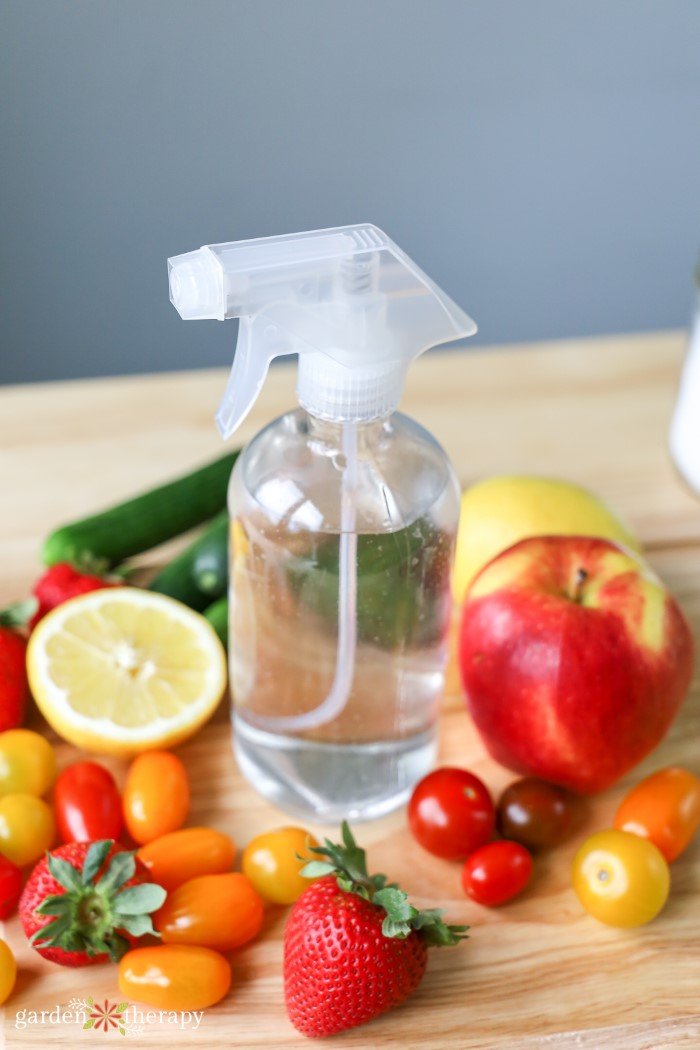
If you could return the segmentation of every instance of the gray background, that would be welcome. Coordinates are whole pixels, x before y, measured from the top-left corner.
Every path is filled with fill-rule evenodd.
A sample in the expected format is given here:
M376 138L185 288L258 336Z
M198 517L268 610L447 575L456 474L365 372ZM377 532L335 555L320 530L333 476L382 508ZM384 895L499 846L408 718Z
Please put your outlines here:
M479 342L488 343L660 328L686 323L691 299L691 274L698 244L698 191L700 187L700 2L694 0L87 0L4 0L0 17L3 178L0 220L2 316L0 382L204 366L229 362L235 335L234 325L182 323L168 302L165 257L211 242L364 221L383 226L480 324Z

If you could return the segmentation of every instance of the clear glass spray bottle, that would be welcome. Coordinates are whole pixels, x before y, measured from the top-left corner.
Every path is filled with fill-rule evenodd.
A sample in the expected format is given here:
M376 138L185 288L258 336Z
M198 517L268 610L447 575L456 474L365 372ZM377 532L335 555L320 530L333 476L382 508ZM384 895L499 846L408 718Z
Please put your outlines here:
M273 357L299 354L298 399L302 408L289 412L262 430L239 456L230 484L231 552L229 604L230 658L235 751L243 773L264 797L301 818L325 822L374 818L398 806L435 760L435 720L444 682L451 601L450 576L459 509L459 487L445 452L419 424L396 412L409 362L433 345L474 334L473 322L381 231L370 224L206 247L169 260L171 300L183 318L241 318L234 365L217 421L224 438L232 434L254 403Z

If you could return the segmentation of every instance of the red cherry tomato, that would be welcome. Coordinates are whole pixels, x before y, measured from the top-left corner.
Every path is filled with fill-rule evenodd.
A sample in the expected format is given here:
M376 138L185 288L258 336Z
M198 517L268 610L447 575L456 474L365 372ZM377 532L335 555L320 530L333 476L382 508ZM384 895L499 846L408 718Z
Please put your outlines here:
M54 805L58 830L62 842L85 841L100 839L118 839L123 825L122 803L116 783L108 770L94 762L84 761L69 766L59 775L54 788Z
M470 856L465 863L462 872L462 884L467 895L477 902L489 906L496 906L512 899L524 890L529 881L532 870L532 858L526 849L518 843L506 841L498 841L487 844Z
M22 889L22 873L19 867L0 853L0 919L4 920L15 912Z
M495 820L494 805L487 789L477 777L467 771L458 768L444 767L433 772L421 780L415 788L408 807L409 825L414 836L423 848L444 859L461 860L489 841L494 832Z

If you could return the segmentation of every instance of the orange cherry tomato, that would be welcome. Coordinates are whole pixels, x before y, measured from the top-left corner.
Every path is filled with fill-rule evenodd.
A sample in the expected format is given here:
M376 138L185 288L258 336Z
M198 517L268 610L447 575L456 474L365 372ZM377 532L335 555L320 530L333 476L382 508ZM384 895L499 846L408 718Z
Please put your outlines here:
M661 852L668 862L675 860L687 847L700 827L700 779L682 768L670 767L649 776L636 785L622 801L615 816L614 827L635 834L652 842Z
M293 904L312 881L301 875L301 869L315 857L308 849L318 846L317 840L302 828L284 827L258 835L247 846L242 857L242 870L263 898L275 904Z
M206 875L192 879L169 893L165 903L154 918L154 924L165 943L199 945L222 951L227 951L240 947L258 934L263 921L263 902L246 875L231 872L226 874Z
M172 832L148 843L138 851L137 856L149 871L151 880L162 886L169 892L191 879L208 874L220 874L231 870L235 858L236 846L228 836L214 829L203 827L193 827Z
M130 1000L137 1000L162 1010L203 1010L220 1001L228 992L231 982L231 970L228 962L222 955L205 947L188 945L165 945L139 948L126 952L119 964L118 980L120 992Z
M165 751L150 751L139 755L129 767L123 795L124 819L128 832L136 843L145 844L180 828L186 819L189 807L189 784L184 765L173 753Z

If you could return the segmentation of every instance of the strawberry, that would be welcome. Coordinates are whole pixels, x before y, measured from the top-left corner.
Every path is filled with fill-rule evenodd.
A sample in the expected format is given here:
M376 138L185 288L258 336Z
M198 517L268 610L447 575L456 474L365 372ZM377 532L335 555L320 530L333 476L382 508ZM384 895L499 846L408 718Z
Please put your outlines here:
M311 851L327 859L309 862L301 873L316 880L301 894L290 914L284 934L284 977L286 1008L291 1021L298 1030L309 1037L324 1037L367 1022L404 1001L415 991L425 972L429 947L455 944L466 935L467 926L446 926L438 909L420 912L410 904L406 894L382 875L368 876L364 851L357 846L346 822L342 825L343 845L335 845L326 839L324 847L311 847Z
M33 628L39 620L54 608L71 598L96 590L121 585L121 580L108 579L91 573L78 571L74 566L67 562L62 562L53 565L43 573L32 589L38 605L30 621L30 627Z
M22 724L28 695L28 688L26 668L26 639L20 634L8 627L0 626L0 731L14 728Z
M148 881L148 873L132 853L108 839L91 842L73 842L50 851L33 869L20 900L19 915L29 941L43 957L62 965L74 967L89 965L107 960L118 961L138 937L154 931L149 913L156 911L165 901L166 890Z
M16 910L22 890L22 872L20 868L0 853L0 920L7 919Z

